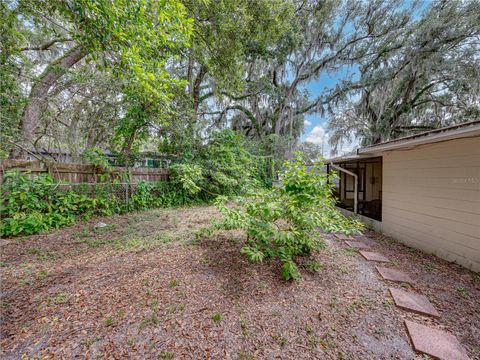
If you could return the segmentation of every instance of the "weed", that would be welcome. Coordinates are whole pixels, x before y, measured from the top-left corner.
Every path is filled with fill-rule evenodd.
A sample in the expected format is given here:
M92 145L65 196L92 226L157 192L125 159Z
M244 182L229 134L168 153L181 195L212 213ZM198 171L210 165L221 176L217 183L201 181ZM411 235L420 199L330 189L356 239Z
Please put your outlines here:
M252 355L249 355L244 353L244 352L241 351L238 355L238 359L241 360L253 360L256 358Z
M37 272L36 276L38 280L42 281L46 279L49 275L49 272L46 270L42 270L38 272Z
M463 287L462 286L458 286L457 288L456 286L456 290L459 295L463 298L468 299L470 296L467 290Z
M212 316L212 320L215 322L220 322L221 320L221 314L217 313L216 313Z
M0 267L7 267L8 266L7 263L6 263L2 261L0 261Z
M117 226L114 224L107 224L106 226L100 227L95 227L93 230L94 233L98 234L107 232L115 228Z
M347 254L348 255L353 255L357 253L359 251L356 248L352 247L348 246L350 247L343 248L343 252Z
M349 268L345 267L346 266L341 266L340 268L340 272L343 274L348 274L350 272Z
M112 316L108 316L110 317L107 317L104 321L105 326L109 327L114 325L115 323L115 322Z
M435 265L432 263L428 262L424 264L425 269L430 270L435 269Z
M152 312L152 314L146 318L142 320L139 326L140 329L143 329L149 326L155 326L160 324L160 321L155 312Z
M84 238L89 236L90 234L89 230L86 228L82 230L83 231L75 232L73 233L73 237L80 238Z
M242 335L245 337L247 337L249 334L247 321L243 319L240 320L240 324L242 331Z
M69 295L65 293L57 293L57 294L49 298L49 303L59 304L63 304L69 301Z
M348 309L349 309L350 312L354 312L358 309L363 307L369 303L369 300L362 296L361 296L358 298L353 300Z
M320 262L315 261L311 260L313 261L308 261L304 266L307 270L313 273L317 272L322 268L322 264L318 263Z
M162 350L159 355L160 359L166 359L164 360L173 359L177 356L176 355L175 353L164 350Z
M268 286L267 284L263 282L259 282L257 285L259 289L264 290L266 290Z
M313 348L315 348L320 344L320 340L318 336L314 334L310 334L308 337L308 341L309 345Z
M185 308L185 305L183 304L170 304L172 305L168 305L165 309L166 312L170 314L179 312L183 312Z
M169 243L175 240L175 237L171 235L173 234L167 232L163 232L163 233L158 234L155 239L156 241L164 244Z
M272 337L275 342L277 342L278 345L283 348L284 347L288 344L288 339L280 335L273 335Z
M158 309L159 301L155 299L155 300L152 301L151 305L151 309L155 311L156 310Z
M26 253L36 255L38 260L45 261L51 260L54 261L58 259L58 255L55 252L38 248L32 247L30 247L26 249Z
M390 298L385 298L383 302L384 306L388 307L392 307L394 304L393 300Z
M178 280L174 279L169 282L169 286L170 288L174 288L178 286L179 284Z
M338 303L338 300L335 294L330 301L329 304L329 306L332 308L336 308Z

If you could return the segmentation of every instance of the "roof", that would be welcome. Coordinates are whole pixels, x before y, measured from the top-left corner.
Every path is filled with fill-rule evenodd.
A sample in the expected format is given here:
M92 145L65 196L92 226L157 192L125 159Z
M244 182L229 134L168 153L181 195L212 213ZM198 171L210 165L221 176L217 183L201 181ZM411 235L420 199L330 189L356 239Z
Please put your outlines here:
M449 126L395 139L380 143L358 148L355 155L347 155L340 157L329 159L330 162L335 162L349 160L353 160L375 156L379 156L385 151L400 149L411 148L415 146L462 138L480 136L480 120Z

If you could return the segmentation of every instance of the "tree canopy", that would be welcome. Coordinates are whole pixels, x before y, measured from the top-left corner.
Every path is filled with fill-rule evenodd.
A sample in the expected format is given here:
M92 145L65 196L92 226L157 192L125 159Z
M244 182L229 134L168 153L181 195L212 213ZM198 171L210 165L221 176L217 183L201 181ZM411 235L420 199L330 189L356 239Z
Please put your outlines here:
M99 148L120 154L127 162L142 149L187 158L220 130L231 129L249 139L248 150L251 154L280 158L289 157L300 141L306 115L317 114L328 119L330 136L334 148L343 141L356 137L364 144L375 143L414 132L479 118L479 68L480 1L436 1L429 3L398 0L338 1L272 0L268 1L234 0L215 1L167 0L157 1L91 0L1 0L0 49L0 93L2 156L21 157L37 149L63 148L78 156L88 148ZM337 87L329 88L323 85L330 78L338 79ZM323 90L313 93L309 88L315 83Z

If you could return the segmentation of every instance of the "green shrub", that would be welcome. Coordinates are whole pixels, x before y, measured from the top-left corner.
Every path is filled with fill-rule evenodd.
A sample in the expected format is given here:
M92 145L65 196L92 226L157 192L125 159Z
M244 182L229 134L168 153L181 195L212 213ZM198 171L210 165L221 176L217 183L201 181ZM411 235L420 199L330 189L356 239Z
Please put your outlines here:
M27 175L22 175L17 172L6 172L0 198L0 214L1 218L0 231L0 236L14 236L22 234L28 235L46 231L50 229L72 224L78 219L87 219L95 215L110 215L127 211L140 210L156 207L165 207L180 206L203 202L208 200L180 188L175 184L164 182L141 182L130 186L130 195L128 203L122 198L115 195L114 188L115 184L100 183L93 186L89 185L78 185L71 189L62 189L56 186L52 178L48 175L39 175L30 180Z
M260 262L266 258L278 258L283 264L282 274L285 280L298 279L300 275L294 257L301 255L306 255L321 248L323 244L319 228L328 231L341 231L349 234L358 233L362 226L359 222L347 218L335 209L332 192L333 180L332 175L317 171L309 170L303 164L302 157L298 154L291 162L287 162L279 186L259 194L255 198L237 200L234 204L227 204L225 199L220 199L218 205L223 217L221 223L213 224L212 231L219 229L242 229L246 231L247 239L241 250L251 261ZM317 163L315 169L323 168L323 163Z

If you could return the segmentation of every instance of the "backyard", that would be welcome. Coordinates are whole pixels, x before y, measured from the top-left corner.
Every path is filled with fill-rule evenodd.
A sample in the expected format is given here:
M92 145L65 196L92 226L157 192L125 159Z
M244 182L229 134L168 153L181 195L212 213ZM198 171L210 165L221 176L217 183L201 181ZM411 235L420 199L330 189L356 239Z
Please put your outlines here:
M2 316L2 359L33 358L125 358L258 359L271 358L294 359L409 359L424 358L414 352L403 321L410 320L450 332L460 341L471 359L480 358L480 276L461 267L405 246L377 233L366 231L356 238L390 259L392 265L410 275L413 285L403 283L395 286L425 294L441 315L438 319L414 314L396 307L387 289L395 284L382 279L375 268L375 263L366 261L356 250L332 234L324 234L327 246L313 255L299 260L302 278L297 281L284 281L280 274L280 261L272 260L252 264L239 252L244 234L238 231L222 231L212 236L198 236L197 232L220 214L212 205L186 208L157 209L108 217L97 217L60 230L42 234L1 240Z

